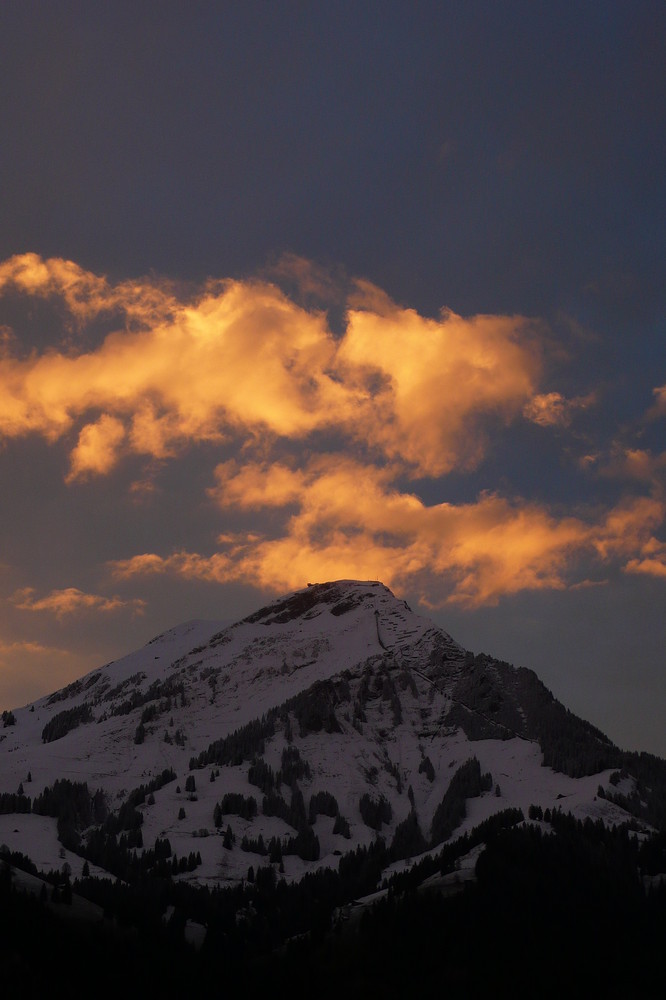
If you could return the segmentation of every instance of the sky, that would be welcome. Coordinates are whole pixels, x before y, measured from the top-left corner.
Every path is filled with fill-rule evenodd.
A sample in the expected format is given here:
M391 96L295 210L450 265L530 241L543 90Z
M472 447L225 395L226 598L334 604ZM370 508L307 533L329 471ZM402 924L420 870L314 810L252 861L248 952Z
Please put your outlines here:
M557 698L624 747L666 756L666 280L666 6L660 2L298 2L8 2L0 15L0 708L17 707L139 646L164 629L193 618L235 621L280 593L330 579L378 579L470 648L534 669Z

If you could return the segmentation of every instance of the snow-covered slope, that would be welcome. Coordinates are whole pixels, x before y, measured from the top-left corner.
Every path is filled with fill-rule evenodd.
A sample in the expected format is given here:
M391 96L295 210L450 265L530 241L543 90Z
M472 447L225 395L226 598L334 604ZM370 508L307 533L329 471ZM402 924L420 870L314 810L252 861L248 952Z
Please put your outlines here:
M379 831L389 843L397 827L414 812L427 842L434 815L456 772L471 757L478 759L486 790L468 801L467 815L458 833L508 806L553 808L559 804L577 814L616 822L628 818L618 805L596 795L600 784L607 787L611 769L573 778L544 766L531 679L505 665L474 660L448 634L414 612L379 582L340 581L310 586L278 600L232 626L194 620L155 637L145 648L104 666L62 690L12 712L16 723L0 729L0 794L22 792L34 800L58 779L87 784L90 794L100 789L110 810L117 810L133 789L154 781L168 768L177 776L153 791L154 802L141 802L143 849L166 837L177 857L200 853L201 864L181 877L211 884L246 877L249 866L267 862L265 856L241 848L242 838L286 841L296 833L287 811L295 787L300 795L319 848L316 861L285 853L282 862L287 878L319 865L336 865L339 854L372 841L378 832L360 812L364 795L384 812ZM0 815L0 843L31 856L42 869L62 867L65 859L77 876L84 861L58 843L55 819L30 813ZM246 818L228 809L216 827L215 808L230 793L257 800L257 815ZM253 760L272 770L284 810L261 806L268 786L250 772ZM318 810L311 797L324 792L335 798L335 809L345 823ZM587 746L610 747L603 736L586 727ZM235 745L223 740L242 729Z

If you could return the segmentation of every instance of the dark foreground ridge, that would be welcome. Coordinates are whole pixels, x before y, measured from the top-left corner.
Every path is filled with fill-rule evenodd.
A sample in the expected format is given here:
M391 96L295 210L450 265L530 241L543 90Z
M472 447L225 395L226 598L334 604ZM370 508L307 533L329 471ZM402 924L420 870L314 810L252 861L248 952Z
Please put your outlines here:
M182 936L186 900L166 925L160 915L160 895L170 895L166 887L132 891L107 885L106 920L96 923L63 920L48 904L13 888L6 868L0 874L0 953L4 988L28 997L44 996L56 980L67 982L69 995L81 995L92 987L96 996L182 996L241 990L244 996L340 997L404 997L415 989L455 996L561 997L575 983L580 993L656 997L663 986L662 948L666 926L666 891L663 886L645 892L636 865L650 861L628 829L609 831L603 824L581 823L562 814L552 818L554 833L521 823L486 833L487 845L477 864L477 881L455 895L419 889L415 881L398 880L354 928L330 919L336 879L321 878L290 888L263 877L232 901L225 893L208 895L197 906L209 912L209 936L200 952L186 946ZM311 920L311 930L275 948L271 939L275 928L293 908L300 908ZM663 864L666 842L662 836L657 853L653 844L651 862ZM455 863L453 849L438 858L438 867L451 868ZM376 862L371 853L361 860L367 867ZM363 882L362 864L354 876Z

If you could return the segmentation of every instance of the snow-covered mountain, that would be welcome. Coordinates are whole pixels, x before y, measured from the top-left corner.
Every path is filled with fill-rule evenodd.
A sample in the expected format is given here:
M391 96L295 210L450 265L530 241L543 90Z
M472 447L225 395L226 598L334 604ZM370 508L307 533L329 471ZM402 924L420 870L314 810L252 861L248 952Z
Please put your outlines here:
M628 766L643 759L622 753L593 727L567 712L529 671L463 650L447 633L413 611L379 582L342 581L313 585L282 598L232 626L194 620L162 634L140 649L29 705L4 713L0 738L0 844L29 856L42 871L68 866L77 877L88 854L91 872L104 875L110 840L139 856L153 851L156 864L166 840L175 878L212 886L246 879L249 868L274 862L289 880L322 866L337 867L339 856L382 835L397 865L509 808L562 809L611 824L627 821L630 811L655 822L639 771Z

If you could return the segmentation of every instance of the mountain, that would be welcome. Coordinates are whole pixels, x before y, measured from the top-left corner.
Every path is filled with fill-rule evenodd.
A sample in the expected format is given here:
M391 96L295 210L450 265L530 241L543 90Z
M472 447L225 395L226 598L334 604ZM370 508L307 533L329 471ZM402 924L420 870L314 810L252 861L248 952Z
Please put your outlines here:
M458 912L459 927L470 927L500 899L516 894L516 879L505 885L506 873L528 865L518 883L526 891L550 871L547 893L557 895L578 864L574 908L612 883L625 915L634 912L618 894L616 880L631 895L666 870L666 762L646 754L627 753L559 703L531 671L466 649L378 582L344 581L312 585L283 597L233 625L194 620L167 631L139 649L24 707L4 712L0 732L0 858L12 865L14 883L32 892L45 876L80 907L140 926L168 918L172 945L174 932L232 963L252 959L318 928L380 926L388 942L406 916L373 907L373 924L357 920L375 901L419 898L419 909L409 911L410 927L424 927L417 950L430 938L431 892L446 900L478 880L476 908ZM514 898L514 911L527 913L536 902ZM27 925L45 918L30 911ZM567 844L550 856L551 843ZM459 940L458 962L468 945ZM243 982L248 966L236 969Z
M478 760L476 786L455 829L459 834L506 808L565 808L577 817L620 823L628 819L627 808L656 825L663 819L657 794L641 792L637 755L624 754L596 729L565 710L531 672L461 648L447 633L413 611L379 582L340 581L309 586L274 602L232 626L194 620L154 638L144 648L103 667L48 696L4 716L14 723L0 729L0 788L7 812L19 785L43 813L55 811L39 798L59 780L86 784L91 796L98 792L98 816L117 813L129 800L140 809L143 849L166 837L178 858L200 853L201 864L180 876L203 885L245 879L250 865L262 863L262 853L241 850L240 844L286 840L309 830L310 846L283 857L284 874L293 878L317 866L336 866L339 854L372 842L379 832L388 843L410 817L428 848L452 833L451 822L432 826L454 776L467 761ZM41 870L58 869L64 861L54 818L32 813L0 816L0 843L29 854ZM68 848L80 846L83 821L95 818L85 813L67 824L67 861L76 875L84 862ZM219 837L230 825L235 844L226 850Z

